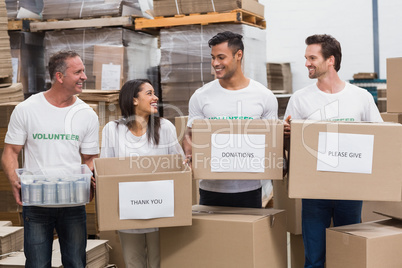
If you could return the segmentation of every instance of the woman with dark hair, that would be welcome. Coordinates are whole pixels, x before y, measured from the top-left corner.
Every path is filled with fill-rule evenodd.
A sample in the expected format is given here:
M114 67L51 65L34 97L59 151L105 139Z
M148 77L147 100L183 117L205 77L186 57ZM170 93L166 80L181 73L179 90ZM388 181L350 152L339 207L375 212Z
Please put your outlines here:
M149 80L141 79L134 79L126 82L120 90L119 99L119 104L122 114L122 118L118 120L109 122L104 128L102 132L102 145L100 157L125 157L151 155L176 154L184 154L182 149L178 142L175 127L170 121L157 116L158 110L158 97L154 94L154 89ZM159 233L157 228L149 229L121 230L119 234L123 252L124 261L127 268L134 267L143 267L154 268L160 266L159 242Z

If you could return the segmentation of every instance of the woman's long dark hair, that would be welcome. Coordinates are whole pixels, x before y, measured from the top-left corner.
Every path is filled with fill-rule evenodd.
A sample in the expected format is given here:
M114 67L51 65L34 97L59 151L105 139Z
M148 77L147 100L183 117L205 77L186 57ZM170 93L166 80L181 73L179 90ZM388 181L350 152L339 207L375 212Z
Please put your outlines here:
M133 127L135 119L135 111L133 101L134 98L138 98L138 94L141 90L142 85L146 83L152 85L150 81L146 79L134 79L126 82L122 87L119 94L119 104L123 118L119 120L116 120L117 124L122 123L126 125L130 129ZM152 113L149 117L147 129L147 137L149 142L152 140L155 145L159 144L160 137L159 133L160 127L160 117Z

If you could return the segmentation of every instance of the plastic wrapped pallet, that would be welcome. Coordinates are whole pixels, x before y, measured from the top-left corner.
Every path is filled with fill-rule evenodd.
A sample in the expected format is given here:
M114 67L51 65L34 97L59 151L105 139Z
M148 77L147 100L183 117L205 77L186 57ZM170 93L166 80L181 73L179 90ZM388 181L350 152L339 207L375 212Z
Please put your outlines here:
M18 15L21 10L21 8L30 12L34 13L38 15L41 14L43 7L43 0L5 0L6 4L8 17L10 19L20 18L19 17Z
M44 38L44 33L35 33L19 31L12 31L8 34L10 35L11 51L11 55L13 60L13 64L16 71L12 81L15 82L22 83L25 96L45 90L45 73L46 71L44 55L45 55L43 42Z
M75 19L92 17L111 16L131 15L142 16L147 16L145 12L149 9L152 9L152 3L151 6L148 0L72 0L68 0L61 2L58 0L43 0L43 12L42 14L44 19L58 19L71 18Z
M121 28L100 28L102 29L69 30L46 32L45 37L45 62L48 62L51 55L61 50L74 50L79 53L83 60L85 67L85 72L88 78L84 86L87 89L98 89L119 90L124 82L131 79L140 78L148 78L153 82L158 80L158 74L156 66L158 66L160 59L160 51L157 46L157 38L147 34ZM50 84L50 78L47 73L46 82Z
M160 30L161 56L161 62L160 66L162 89L162 99L164 107L163 116L171 120L178 116L188 115L188 101L194 91L202 85L211 81L215 78L214 71L211 65L211 49L208 45L208 40L219 32L230 31L241 34L243 37L244 48L243 69L245 75L267 86L266 63L266 46L265 31L258 28L242 24L219 24L206 26L198 25L181 26L167 29Z

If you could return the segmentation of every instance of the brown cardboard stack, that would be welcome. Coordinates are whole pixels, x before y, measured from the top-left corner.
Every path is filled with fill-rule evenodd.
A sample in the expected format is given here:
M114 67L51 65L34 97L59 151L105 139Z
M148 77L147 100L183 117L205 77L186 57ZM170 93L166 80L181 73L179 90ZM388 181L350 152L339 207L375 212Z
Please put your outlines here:
M175 117L179 116L188 115L188 103L189 99L196 89L215 79L214 71L211 66L211 50L208 45L208 40L219 32L228 31L232 31L243 35L244 51L243 67L245 75L267 86L265 55L265 49L256 51L255 47L266 47L265 31L252 26L241 24L216 24L207 26L199 25L188 25L163 29L160 31L161 57L160 67L162 90L163 116L173 122Z
M272 90L275 93L292 93L292 76L290 63L267 63L267 70L268 88Z
M0 104L6 104L12 102L20 102L24 100L23 87L24 86L20 83L16 83L14 84L9 85L11 86L4 87L0 87Z
M157 38L147 34L121 28L102 28L100 29L85 29L73 30L51 31L46 32L45 37L45 62L49 61L50 56L60 50L74 50L79 53L83 60L85 67L85 72L88 78L85 84L85 89L99 89L120 90L123 81L138 78L148 78L153 83L155 88L157 88L158 75L157 68L159 61L159 50L157 46ZM46 72L46 82L50 83L49 75Z
M5 4L5 0L1 0L0 3L0 87L3 84L7 84L11 83L11 80L13 73L11 57L10 41L8 33L8 24L7 13Z
M138 16L147 16L145 12L150 8L139 0L95 0L69 0L61 2L57 0L43 0L43 12L42 14L44 19L58 19L71 18L76 19L83 18L109 16L123 16L127 13Z
M97 114L99 119L99 145L101 146L102 131L104 126L109 122L119 119L121 116L121 111L118 102L119 94L119 90L84 90L79 96L80 99L84 101L92 107Z
M87 260L87 267L92 268L102 268L107 266L109 262L109 258L107 240L87 240L87 246L86 250ZM4 259L0 260L0 267L13 268L21 267L25 267L25 257L23 252L18 252L12 254ZM61 259L60 246L57 238L53 243L52 255L52 259L51 268L61 268L63 267Z
M0 164L0 220L5 220L12 221L13 225L19 226L23 224L20 217L20 212L22 211L21 207L16 204L9 182ZM15 107L19 102L13 102L9 103L4 103L0 104L0 155L2 155L4 146L4 140L7 132L9 121L11 114ZM22 158L23 153L21 152L18 159L19 163L19 167L22 167L23 159Z
M395 122L402 123L402 76L400 75L400 71L402 67L402 57L398 58L387 58L387 83L386 102L387 112L382 114L384 121Z
M19 251L23 249L24 230L23 227L1 226L0 229L0 254L0 258L4 258L6 254L13 252Z
M261 16L264 16L264 5L259 3L255 0L197 0L183 0L179 1L171 0L154 0L154 12L156 16L172 16L176 15L197 13L218 12L226 12L237 9L242 9Z

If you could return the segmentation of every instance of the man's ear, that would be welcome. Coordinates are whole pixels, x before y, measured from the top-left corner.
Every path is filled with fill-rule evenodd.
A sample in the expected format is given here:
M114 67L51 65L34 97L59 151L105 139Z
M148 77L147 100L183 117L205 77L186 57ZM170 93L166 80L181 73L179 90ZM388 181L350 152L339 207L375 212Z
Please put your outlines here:
M60 72L56 72L55 77L55 78L58 82L62 84L63 83L63 79L62 79L64 75Z

